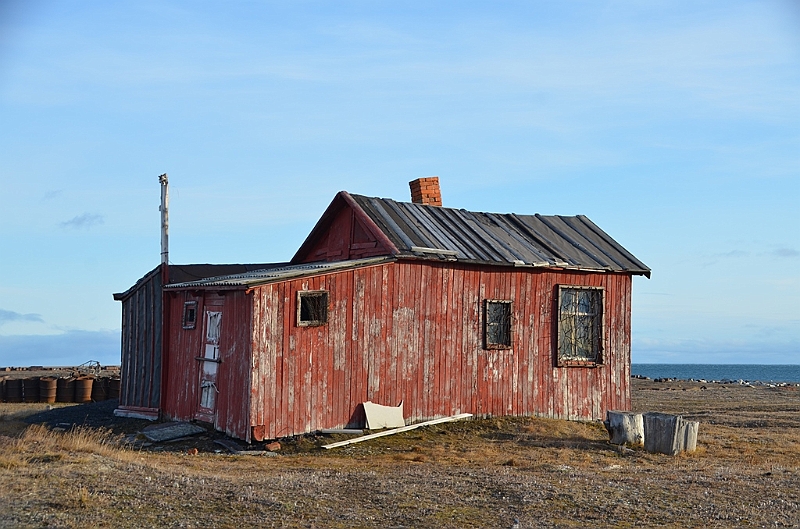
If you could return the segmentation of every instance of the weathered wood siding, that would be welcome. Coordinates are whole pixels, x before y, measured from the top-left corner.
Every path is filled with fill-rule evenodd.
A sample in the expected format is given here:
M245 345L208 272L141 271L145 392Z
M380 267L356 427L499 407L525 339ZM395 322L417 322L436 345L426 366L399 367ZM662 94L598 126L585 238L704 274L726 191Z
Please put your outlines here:
M119 407L137 410L150 410L155 413L160 405L162 334L162 308L160 266L146 275L133 291L122 302L121 369L121 384L119 402Z
M373 232L365 224L363 218L359 218L354 208L346 207L339 210L335 215L331 214L330 224L326 225L326 229L321 238L303 250L305 255L302 259L296 256L293 262L339 261L357 259L379 255L387 255L392 252L377 239Z
M203 356L204 340L204 317L206 310L222 311L222 320L219 345L221 361L218 365L216 384L217 390L214 423L215 428L232 436L244 439L249 438L249 389L251 368L250 343L251 301L244 291L230 291L224 292L187 290L168 295L172 333L166 358L166 393L162 411L167 417L180 420L191 420L196 418L200 400L200 379L201 361L197 358ZM183 306L186 301L197 301L197 323L195 329L182 329Z
M360 424L363 419L359 404L367 400L391 406L403 401L407 419L415 421L465 412L481 415L538 415L574 419L600 419L608 409L629 410L631 276L626 274L592 273L476 266L418 261L402 261L265 285L252 290L252 364L249 421L254 439L274 438L326 428ZM554 318L558 284L604 287L605 295L604 365L597 367L555 367ZM487 298L513 301L512 349L483 350L483 301ZM327 290L329 294L328 324L316 327L297 327L295 317L297 290Z

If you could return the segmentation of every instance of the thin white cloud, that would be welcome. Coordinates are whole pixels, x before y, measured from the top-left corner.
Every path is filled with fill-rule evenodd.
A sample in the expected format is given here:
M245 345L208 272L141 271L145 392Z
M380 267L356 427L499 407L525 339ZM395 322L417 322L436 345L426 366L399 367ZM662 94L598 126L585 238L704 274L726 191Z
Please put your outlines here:
M720 253L712 255L714 257L727 258L736 258L748 256L749 252L741 250L735 249L727 252Z
M67 221L61 222L60 225L65 228L71 228L76 229L87 228L105 223L104 222L104 216L95 214L85 213L75 217Z
M12 322L17 322L21 321L26 322L34 322L45 323L41 316L41 315L33 313L24 314L12 311L0 309L0 326Z
M772 251L772 255L779 257L791 258L800 256L800 251L793 248L780 247Z

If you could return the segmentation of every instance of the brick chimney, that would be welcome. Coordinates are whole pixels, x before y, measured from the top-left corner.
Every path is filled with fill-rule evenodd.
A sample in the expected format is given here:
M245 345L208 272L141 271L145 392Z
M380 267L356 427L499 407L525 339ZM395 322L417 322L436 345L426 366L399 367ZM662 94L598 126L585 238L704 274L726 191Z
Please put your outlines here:
M422 204L434 206L442 206L442 202L438 176L431 176L417 179L409 182L411 193L412 202L418 204Z

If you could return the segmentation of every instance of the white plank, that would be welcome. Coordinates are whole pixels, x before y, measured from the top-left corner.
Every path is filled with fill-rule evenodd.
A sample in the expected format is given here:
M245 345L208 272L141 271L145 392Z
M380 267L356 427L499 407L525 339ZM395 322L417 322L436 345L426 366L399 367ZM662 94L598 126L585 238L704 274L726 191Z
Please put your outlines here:
M367 401L362 403L366 418L366 428L370 430L385 428L390 428L405 427L405 423L403 411L403 401L397 406L386 406Z
M329 449L349 445L376 438L412 430L420 427L443 423L447 422L451 422L471 417L473 415L469 413L464 413L458 415L436 419L381 432L375 433L344 441L325 445L321 448Z

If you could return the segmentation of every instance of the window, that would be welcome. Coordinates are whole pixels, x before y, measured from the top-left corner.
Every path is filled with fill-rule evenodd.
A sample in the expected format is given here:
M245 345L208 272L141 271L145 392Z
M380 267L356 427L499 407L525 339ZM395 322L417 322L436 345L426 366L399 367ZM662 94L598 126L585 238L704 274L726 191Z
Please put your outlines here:
M557 349L559 366L590 366L602 364L603 308L604 289L588 287L558 286L558 320Z
M188 301L184 303L182 323L182 327L185 329L193 329L196 327L197 311L197 301Z
M318 326L327 323L328 309L328 291L298 291L297 308L297 326Z
M484 349L506 349L511 348L511 301L491 300L485 300L484 313Z
M219 347L221 331L221 322L222 312L216 311L210 311L206 310L206 342L204 355L204 359L219 360Z

